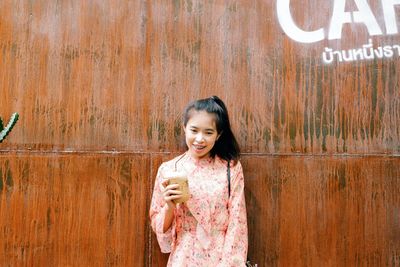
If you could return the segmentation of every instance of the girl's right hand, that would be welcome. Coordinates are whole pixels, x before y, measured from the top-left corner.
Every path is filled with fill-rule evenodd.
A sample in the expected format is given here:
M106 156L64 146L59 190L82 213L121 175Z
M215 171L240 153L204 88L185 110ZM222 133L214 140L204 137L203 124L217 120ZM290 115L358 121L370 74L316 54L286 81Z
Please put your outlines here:
M179 184L169 184L169 180L165 180L160 184L160 188L164 199L170 209L174 209L176 208L176 204L172 201L181 198L182 194L183 193L179 190L176 190L179 188Z

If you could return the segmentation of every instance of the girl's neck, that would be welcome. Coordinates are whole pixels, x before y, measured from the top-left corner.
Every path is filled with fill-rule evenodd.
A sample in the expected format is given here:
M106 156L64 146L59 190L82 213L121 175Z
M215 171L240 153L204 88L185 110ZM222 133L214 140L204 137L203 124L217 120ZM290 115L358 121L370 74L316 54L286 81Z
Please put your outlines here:
M210 154L207 155L199 158L194 155L193 155L188 151L186 151L186 154L188 158L195 162L210 162L214 161L214 158L211 157Z

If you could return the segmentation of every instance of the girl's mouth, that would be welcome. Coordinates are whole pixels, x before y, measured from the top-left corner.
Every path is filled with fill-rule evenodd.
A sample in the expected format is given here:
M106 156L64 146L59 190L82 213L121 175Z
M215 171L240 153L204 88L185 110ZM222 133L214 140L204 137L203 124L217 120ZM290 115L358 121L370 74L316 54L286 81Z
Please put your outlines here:
M204 149L205 147L206 149L206 146L198 145L192 145L192 147L193 147L195 151L200 151Z

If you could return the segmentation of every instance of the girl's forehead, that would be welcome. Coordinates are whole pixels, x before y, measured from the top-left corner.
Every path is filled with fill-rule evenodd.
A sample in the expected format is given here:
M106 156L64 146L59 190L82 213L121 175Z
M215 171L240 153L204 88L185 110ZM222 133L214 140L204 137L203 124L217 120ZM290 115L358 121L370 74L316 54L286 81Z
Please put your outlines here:
M210 127L211 125L214 129L216 125L216 118L214 114L213 113L209 113L205 111L198 111L194 110L190 112L189 120L188 121L188 125L198 124Z

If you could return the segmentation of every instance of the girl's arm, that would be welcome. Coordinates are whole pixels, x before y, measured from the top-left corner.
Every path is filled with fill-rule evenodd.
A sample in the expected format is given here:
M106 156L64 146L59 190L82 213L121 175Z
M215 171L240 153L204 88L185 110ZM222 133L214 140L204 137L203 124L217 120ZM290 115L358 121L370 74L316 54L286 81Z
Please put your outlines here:
M231 176L231 193L229 201L229 223L225 238L222 261L219 266L229 267L232 266L245 266L247 256L248 242L248 237L247 220L244 190L244 179L241 165L239 161L232 169Z
M177 185L171 185L165 186L161 173L163 165L161 165L157 173L154 187L149 215L150 214L151 226L157 237L160 248L163 253L167 253L171 252L171 249L175 240L175 204L170 200L180 197L178 193L173 189L176 189ZM175 192L174 194L171 192Z
M179 186L178 184L174 184L168 185L168 181L163 181L160 185L160 190L162 194L164 199L166 208L163 227L163 233L165 233L171 226L175 217L174 212L176 205L172 200L177 199L181 197L181 191L176 190Z

